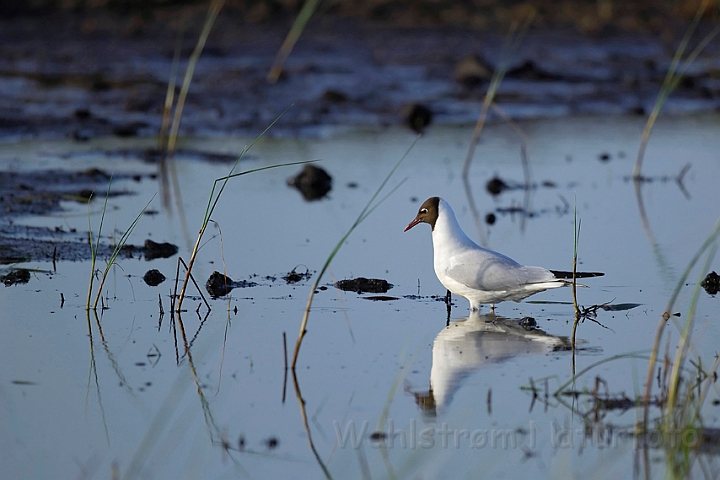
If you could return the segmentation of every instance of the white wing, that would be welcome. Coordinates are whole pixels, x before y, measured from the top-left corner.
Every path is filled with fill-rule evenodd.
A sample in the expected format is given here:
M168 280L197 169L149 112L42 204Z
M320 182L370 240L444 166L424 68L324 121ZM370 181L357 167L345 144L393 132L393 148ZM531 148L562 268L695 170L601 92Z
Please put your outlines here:
M478 249L461 253L450 258L446 274L454 280L476 290L487 291L502 291L513 290L523 285L551 281L555 280L554 275L548 270L541 267L525 266L499 253L483 249Z

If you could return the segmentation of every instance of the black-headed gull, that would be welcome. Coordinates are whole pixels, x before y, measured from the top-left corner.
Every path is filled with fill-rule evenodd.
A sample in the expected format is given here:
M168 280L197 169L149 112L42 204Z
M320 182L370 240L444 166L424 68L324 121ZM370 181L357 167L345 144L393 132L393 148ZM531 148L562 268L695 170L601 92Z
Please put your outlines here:
M490 304L493 309L496 303L511 300L516 302L536 293L549 289L570 285L568 278L572 278L572 272L553 271L540 267L522 265L503 254L481 247L468 238L461 228L450 205L440 197L431 197L422 204L415 219L406 226L405 232L420 223L427 223L431 226L434 255L434 270L440 282L451 292L470 300L470 311L479 311L481 304ZM600 272L578 272L575 278L602 276Z

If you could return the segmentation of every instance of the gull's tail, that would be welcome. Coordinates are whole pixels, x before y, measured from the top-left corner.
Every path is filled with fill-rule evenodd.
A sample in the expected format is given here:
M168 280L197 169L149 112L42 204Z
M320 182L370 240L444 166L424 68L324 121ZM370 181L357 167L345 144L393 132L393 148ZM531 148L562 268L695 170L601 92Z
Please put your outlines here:
M563 271L549 270L557 279L567 279L571 280L573 277L573 272ZM575 278L586 278L593 277L604 276L604 273L600 272L575 272Z

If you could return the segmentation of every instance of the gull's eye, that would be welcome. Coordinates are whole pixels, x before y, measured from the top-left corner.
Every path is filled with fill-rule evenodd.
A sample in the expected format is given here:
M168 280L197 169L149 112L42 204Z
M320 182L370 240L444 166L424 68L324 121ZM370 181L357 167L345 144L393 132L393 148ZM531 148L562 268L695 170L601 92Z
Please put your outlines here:
M428 213L428 209L426 208L421 208L420 211L421 215L422 214Z

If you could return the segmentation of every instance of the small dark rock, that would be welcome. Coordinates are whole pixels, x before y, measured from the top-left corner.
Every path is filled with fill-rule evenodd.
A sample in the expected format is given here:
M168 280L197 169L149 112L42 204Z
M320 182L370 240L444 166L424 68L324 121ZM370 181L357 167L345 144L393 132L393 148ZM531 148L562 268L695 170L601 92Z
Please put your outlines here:
M611 155L610 154L605 152L606 153L601 153L598 158L599 158L600 161L605 162L609 161L611 159Z
M295 176L288 179L287 184L299 190L306 201L312 201L321 199L332 189L332 178L324 169L311 165L305 165L301 172Z
M457 64L454 71L455 80L459 83L467 87L474 87L491 78L493 72L491 67L482 59L476 55L469 55L460 60Z
M492 195L498 195L503 191L510 188L508 184L501 179L499 177L495 176L487 182L486 187L487 191Z
M335 287L344 291L353 291L359 294L367 292L368 293L386 293L393 286L383 279L370 279L362 277L359 277L355 279L351 279L341 280L335 283Z
M158 258L169 258L178 253L178 247L168 242L160 243L155 242L149 239L147 239L144 244L145 259L150 260Z
M485 220L488 225L493 225L496 221L496 216L493 212L486 214Z
M358 188L359 184L357 182L351 181L346 184L347 188L353 189Z
M29 282L30 278L30 272L26 269L19 269L9 273L6 275L0 276L0 280L6 287L17 284L25 284Z
M720 290L720 276L714 271L709 273L701 283L701 285L709 295L716 295Z
M432 111L427 106L420 104L412 104L405 106L402 110L404 120L407 126L415 132L420 133L424 132L425 128L430 125L433 115Z
M215 271L211 275L206 282L206 289L212 298L216 298L224 296L233 290L235 282L231 278L224 275L219 272Z
M147 285L152 286L156 286L165 281L166 277L157 269L151 269L145 273L143 279Z

